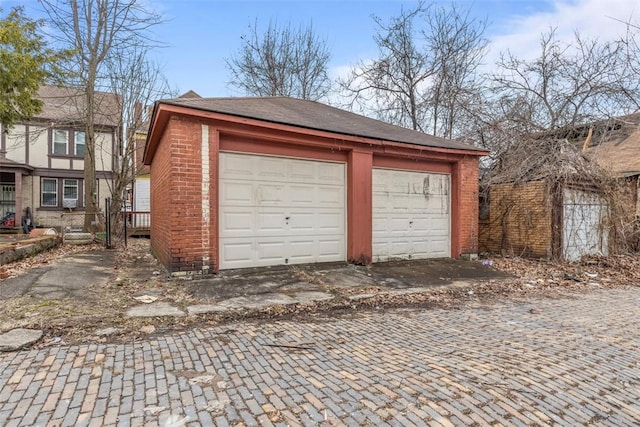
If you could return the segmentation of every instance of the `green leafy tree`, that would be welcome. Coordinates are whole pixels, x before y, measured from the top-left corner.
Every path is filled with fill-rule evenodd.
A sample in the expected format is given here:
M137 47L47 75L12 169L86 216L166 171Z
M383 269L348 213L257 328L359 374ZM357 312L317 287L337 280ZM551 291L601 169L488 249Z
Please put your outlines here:
M25 16L21 7L15 7L6 16L0 19L0 122L5 130L20 121L28 119L41 111L42 102L37 96L38 87L55 73L55 65L66 53L62 51L56 51L48 47L39 30L43 23L39 20L32 20Z

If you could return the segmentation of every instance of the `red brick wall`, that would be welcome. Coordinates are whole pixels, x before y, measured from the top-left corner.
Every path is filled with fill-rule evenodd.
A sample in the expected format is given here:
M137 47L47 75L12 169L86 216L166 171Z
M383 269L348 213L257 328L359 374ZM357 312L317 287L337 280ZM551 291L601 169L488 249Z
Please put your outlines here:
M460 254L478 254L478 202L479 194L478 157L464 157L459 163L457 167L457 171L460 180L459 201L458 207L459 223L458 237L460 246Z
M211 252L211 239L206 237L211 234L211 227L204 233L203 226L202 157L202 127L200 123L173 116L169 122L154 158L151 169L151 201L154 214L151 231L151 244L153 252L164 265L173 273L184 271L207 271L216 254ZM209 208L212 225L218 223L213 211ZM217 153L210 151L210 156L217 157ZM216 193L210 191L210 201Z
M170 121L159 145L150 168L151 174L150 190L151 201L151 210L153 214L153 220L151 223L151 249L154 254L165 266L169 266L171 257L170 253L171 243L171 229L170 225L172 220L170 213L171 199L175 197L175 191L172 187L171 174L172 173L171 154L172 149L171 140L174 122Z

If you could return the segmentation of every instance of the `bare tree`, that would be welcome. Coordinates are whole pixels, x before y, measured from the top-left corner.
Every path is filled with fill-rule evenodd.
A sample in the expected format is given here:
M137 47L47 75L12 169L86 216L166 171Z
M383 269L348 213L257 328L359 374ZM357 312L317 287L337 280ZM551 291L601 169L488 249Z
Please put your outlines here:
M493 88L497 96L497 104L509 122L523 131L530 133L566 127L611 116L620 113L627 90L624 84L625 67L623 51L619 43L585 39L576 33L572 43L563 43L556 38L555 29L541 36L539 57L531 60L519 59L510 52L502 54L498 66L498 72L493 75Z
M401 9L400 14L386 23L377 17L373 17L378 29L374 38L379 50L379 57L371 61L362 61L352 68L350 75L339 83L350 100L348 106L352 108L357 107L365 113L369 112L389 122L436 135L453 138L460 116L480 90L477 70L485 53L486 41L483 36L486 26L486 22L471 18L469 12L454 5L449 8L421 3L409 10Z
M118 134L118 143L119 151L114 157L115 180L108 186L112 196L110 206L112 229L121 219L120 213L124 203L123 197L125 190L131 186L135 177L135 166L134 162L136 146L136 132L146 132L149 120L147 107L158 99L176 96L176 91L172 89L163 74L160 65L149 59L149 47L134 47L129 51L111 55L105 65L105 72L108 79L109 92L118 95L120 115L120 127L123 131ZM119 226L114 230L120 230Z
M113 55L125 55L136 47L150 44L149 29L160 22L160 17L145 8L145 2L138 0L40 0L49 18L50 24L55 28L58 41L64 46L72 49L75 53L69 65L74 77L71 82L64 82L84 91L85 98L83 115L86 123L85 160L84 180L86 213L84 227L88 230L95 229L98 204L95 192L96 174L96 131L94 123L99 107L95 102L97 90L106 85L104 70L106 61Z
M349 106L352 110L356 105L360 110L374 114L380 119L416 130L423 130L424 116L428 93L426 89L428 85L427 81L434 73L429 59L418 44L414 21L416 17L424 13L424 6L422 2L412 10L402 9L397 17L393 17L387 24L380 17L373 17L378 29L374 38L379 50L379 58L369 61L361 61L351 69L350 75L339 83L351 99Z
M448 138L454 137L454 132L462 120L468 120L476 104L480 102L483 82L479 69L486 53L487 41L483 36L487 26L486 21L472 19L469 10L463 10L454 4L449 8L437 8L427 15L428 31L424 35L430 49L433 53L435 74L431 91L430 102L433 133Z
M325 96L331 89L331 82L327 72L328 64L331 56L326 42L316 34L311 24L305 27L293 28L291 24L281 27L271 22L264 33L259 33L257 21L254 25L249 27L249 34L242 36L243 44L239 52L226 61L231 77L229 84L238 88L251 95L262 96L289 96L303 99L318 100Z
M640 109L640 25L633 23L630 19L625 22L627 31L620 43L624 49L627 74L626 85L628 88L627 98L633 103L633 108Z

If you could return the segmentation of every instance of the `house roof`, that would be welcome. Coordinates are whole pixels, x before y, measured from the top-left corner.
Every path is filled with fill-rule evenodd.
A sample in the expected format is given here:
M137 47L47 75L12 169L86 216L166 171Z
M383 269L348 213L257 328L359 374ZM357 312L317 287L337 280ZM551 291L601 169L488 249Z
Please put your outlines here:
M21 170L29 172L35 170L32 166L22 163L11 160L4 157L4 152L0 156L0 167L4 170Z
M85 103L84 92L78 89L72 88L52 86L41 86L38 92L38 96L43 102L43 110L33 119L53 121L59 124L65 124L80 123L84 122L83 115ZM94 123L97 125L110 126L117 127L120 123L120 104L118 96L112 93L96 92L95 97L96 113Z
M185 98L181 98L157 101L161 104L166 104L191 108L204 111L219 113L309 129L332 132L351 136L448 149L459 149L470 151L487 152L482 149L471 145L434 136L397 126L313 101L284 97L241 97L219 98Z
M596 124L594 126L606 127L606 130L599 139L594 141L588 151L603 166L609 168L617 174L627 176L640 174L640 112L608 120L606 123Z
M179 96L179 98L202 98L199 94L192 90L190 90Z

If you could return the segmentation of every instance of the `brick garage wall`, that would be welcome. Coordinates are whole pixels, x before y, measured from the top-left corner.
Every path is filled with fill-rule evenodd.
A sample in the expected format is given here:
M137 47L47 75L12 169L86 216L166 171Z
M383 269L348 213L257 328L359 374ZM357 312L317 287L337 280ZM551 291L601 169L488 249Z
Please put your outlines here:
M491 186L489 196L489 218L480 222L481 229L480 234L479 248L481 252L499 253L511 255L548 258L552 257L552 204L551 195L544 180L520 184L499 184Z
M184 271L208 272L212 255L210 251L210 227L205 231L203 226L202 155L202 127L201 123L174 116L169 122L154 158L151 170L151 203L154 217L151 228L151 244L154 255L173 273ZM217 153L210 151L210 156L217 157Z
M172 231L171 224L174 219L172 216L172 201L176 196L171 178L172 168L172 148L171 141L173 129L176 127L176 121L170 120L156 152L150 169L151 175L150 185L151 209L153 216L150 233L151 239L151 249L153 253L165 266L169 267L171 258Z
M459 235L461 254L478 254L478 234L479 236L478 223L479 173L478 157L466 157L460 161L459 168L461 183L461 188L459 208L460 222L459 226L460 230Z

